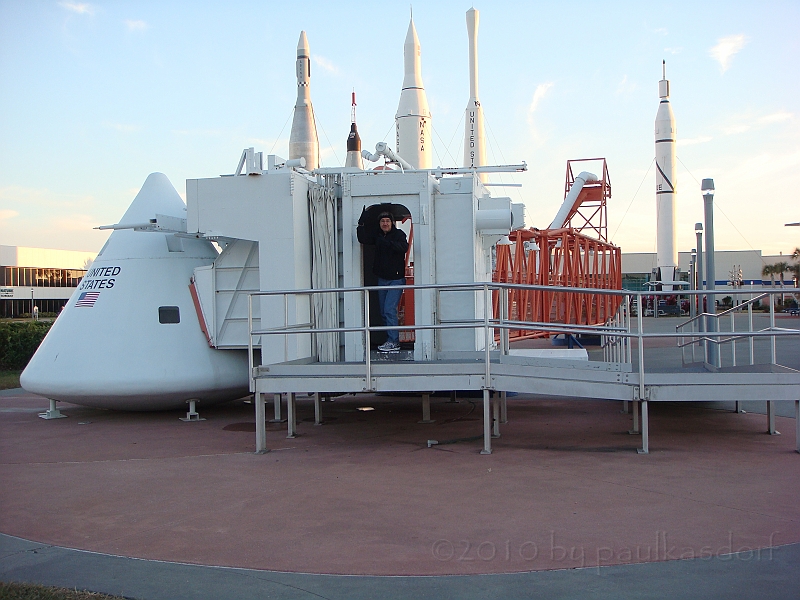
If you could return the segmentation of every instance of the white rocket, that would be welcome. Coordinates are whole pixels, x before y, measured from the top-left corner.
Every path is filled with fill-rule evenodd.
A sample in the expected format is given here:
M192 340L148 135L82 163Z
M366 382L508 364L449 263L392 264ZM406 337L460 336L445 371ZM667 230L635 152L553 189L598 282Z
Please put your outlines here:
M485 165L486 159L483 116L482 106L478 98L478 74L477 51L477 41L479 21L479 12L473 8L466 12L466 17L469 45L470 97L466 110L465 119L464 158L464 166L472 168ZM486 181L486 174L480 174L481 180Z
M297 49L296 71L297 83L297 99L294 112L289 144L289 159L305 158L306 164L305 168L310 171L316 169L319 165L319 145L313 108L310 95L310 52L307 37L305 31L301 31Z
M432 168L432 159L431 116L422 80L420 56L421 51L419 41L412 17L408 30L404 46L404 79L399 103L396 115L396 149L398 154L416 169Z
M659 95L661 99L655 122L656 178L657 238L657 255L658 281L667 282L674 281L678 264L675 228L675 202L677 190L676 151L676 128L674 115L669 100L669 83L665 74L665 63L662 63L663 79L659 81ZM662 289L671 290L672 285L665 285Z
M345 167L354 167L363 170L363 164L361 152L361 140L357 130L356 119L356 104L355 91L352 92L351 117L351 129L347 139L347 151Z

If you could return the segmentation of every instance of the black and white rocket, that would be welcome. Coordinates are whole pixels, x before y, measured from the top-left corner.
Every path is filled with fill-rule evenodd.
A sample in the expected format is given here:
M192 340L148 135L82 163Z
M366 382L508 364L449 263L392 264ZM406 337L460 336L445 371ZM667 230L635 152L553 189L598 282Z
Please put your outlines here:
M478 95L478 76L477 41L479 22L479 12L472 7L466 14L469 48L470 95L465 114L464 163L465 167L474 168L486 165L486 159L483 114L482 108ZM480 178L485 181L486 175L481 173Z
M361 152L361 140L357 130L356 119L356 102L355 91L352 92L351 115L351 128L347 140L347 151L345 167L354 167L363 170L363 164Z
M396 149L398 154L415 169L430 169L432 164L431 116L421 74L420 45L412 17L408 30L404 46L404 79L399 103L396 115Z
M296 69L297 85L297 99L294 112L289 144L289 159L305 158L305 168L310 171L316 169L319 165L319 145L313 108L310 95L310 52L306 32L301 31L297 49Z
M675 227L676 218L675 211L675 203L677 192L676 151L676 128L674 115L669 100L669 83L665 74L665 63L662 63L663 77L659 82L659 90L660 102L655 122L656 178L657 240L657 280L666 284L675 281L678 262ZM671 290L673 285L664 285L663 289Z

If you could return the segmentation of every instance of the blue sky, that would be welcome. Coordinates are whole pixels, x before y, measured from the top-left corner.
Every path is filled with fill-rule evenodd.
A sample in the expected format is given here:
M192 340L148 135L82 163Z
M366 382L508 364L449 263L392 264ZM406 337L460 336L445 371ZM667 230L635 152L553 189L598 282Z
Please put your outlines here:
M295 95L294 58L299 32L306 29L312 53L312 90L324 166L343 164L353 87L358 95L358 122L364 148L393 138L394 117L403 76L402 50L409 17L409 5L347 2L109 2L0 0L0 244L97 251L108 235L91 227L117 222L150 172L163 171L183 197L186 179L233 172L245 146L285 156ZM800 220L800 195L797 191L800 162L800 34L800 2L501 2L474 5L482 13L479 34L480 96L486 115L489 156L496 163L528 162L529 172L512 177L523 188L506 188L514 200L526 202L530 226L547 227L562 200L566 159L606 157L614 192L608 209L610 238L626 252L655 251L654 124L662 59L666 60L678 130L678 247L682 252L694 247L694 223L703 219L699 179L715 178L717 248L791 252L800 242L800 228L786 228L783 223ZM468 99L468 63L465 13L471 4L447 1L416 5L413 13L422 48L422 72L433 117L435 164L461 164L464 109Z

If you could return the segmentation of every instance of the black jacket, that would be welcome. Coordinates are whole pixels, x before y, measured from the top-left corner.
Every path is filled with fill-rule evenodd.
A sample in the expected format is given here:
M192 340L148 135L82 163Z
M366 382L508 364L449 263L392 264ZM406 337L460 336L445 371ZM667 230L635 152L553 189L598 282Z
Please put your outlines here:
M393 224L391 230L386 234L380 229L368 231L366 226L360 224L357 229L358 240L363 244L374 245L375 249L373 265L373 273L377 276L384 279L393 280L404 278L405 274L405 256L408 249L407 235Z

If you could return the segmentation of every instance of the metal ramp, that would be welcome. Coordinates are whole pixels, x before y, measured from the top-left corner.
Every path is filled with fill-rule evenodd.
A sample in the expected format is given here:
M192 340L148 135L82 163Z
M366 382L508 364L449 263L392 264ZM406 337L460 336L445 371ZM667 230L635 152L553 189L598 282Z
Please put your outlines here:
M251 384L255 393L257 422L256 439L257 452L266 451L265 396L286 394L288 398L288 434L291 438L296 430L294 405L296 394L311 393L315 396L316 421L320 420L319 395L326 393L418 393L423 399L423 422L430 422L429 395L436 392L481 391L483 395L483 454L491 453L491 439L500 435L499 425L506 420L505 394L511 392L549 398L614 400L632 404L633 428L631 432L642 435L641 454L649 453L649 430L648 407L650 402L688 402L761 400L767 402L768 433L776 434L774 402L795 402L797 449L800 453L800 371L775 363L775 338L800 337L800 330L772 328L768 331L737 332L735 337L726 332L691 334L684 332L644 333L642 316L638 316L637 330L632 331L630 313L613 323L594 327L577 326L572 331L598 334L602 337L605 360L573 360L514 355L509 352L507 336L502 335L503 329L521 329L521 323L497 319L467 326L486 327L486 340L495 329L501 330L499 347L478 352L450 352L439 360L411 361L411 353L391 355L368 353L363 362L342 362L320 363L313 357L277 364L253 366ZM695 363L686 368L645 370L644 344L654 338L675 338L674 353L687 344L703 345L738 340L749 336L772 342L772 362L765 364L731 365ZM524 328L549 327L563 333L567 327L562 324L525 323ZM429 324L428 328L464 327L465 323ZM273 331L253 330L252 335L287 334L288 330ZM294 328L293 334L309 334L311 330ZM641 294L627 292L634 297L641 308ZM369 339L369 325L364 325L365 339ZM629 298L621 306L630 307ZM494 284L501 288L509 284Z
M296 393L420 393L425 404L429 394L454 390L484 391L484 453L491 453L491 437L499 435L500 420L497 414L504 399L493 392L500 391L570 399L601 399L633 402L634 432L642 435L642 454L649 451L648 402L683 402L764 400L768 402L768 432L775 433L773 401L795 401L796 412L800 411L800 372L785 368L780 372L745 373L729 372L689 372L647 373L643 380L624 363L535 359L523 359L493 353L487 380L486 364L481 360L448 360L424 362L405 361L373 363L368 380L364 363L335 363L293 362L255 368L256 395L263 404L263 396L287 393L291 412ZM289 422L289 436L296 432L296 423ZM430 420L429 411L422 420Z

